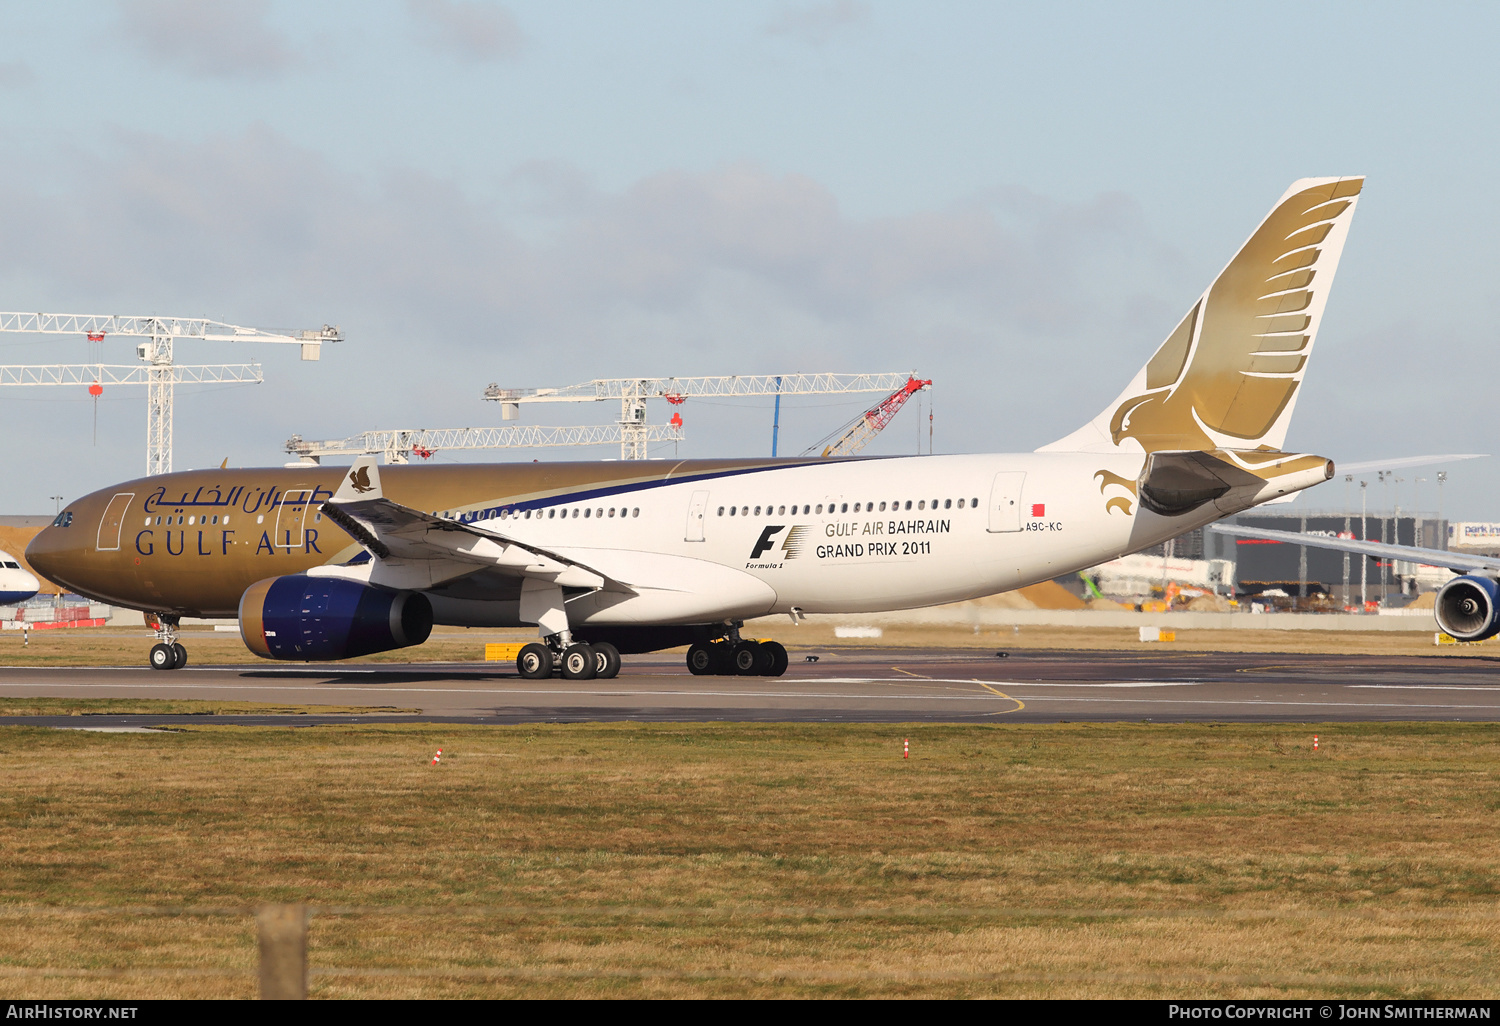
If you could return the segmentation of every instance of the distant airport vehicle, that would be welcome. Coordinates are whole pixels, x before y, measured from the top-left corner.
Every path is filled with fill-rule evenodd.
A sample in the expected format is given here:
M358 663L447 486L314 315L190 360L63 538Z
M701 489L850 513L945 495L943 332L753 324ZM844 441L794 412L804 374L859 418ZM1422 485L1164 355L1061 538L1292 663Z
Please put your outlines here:
M8 553L0 550L0 605L14 605L25 602L37 595L40 587L38 580L24 569L16 558Z
M1467 554L1462 552L1357 540L1298 532L1215 524L1214 530L1234 536L1337 550L1370 557L1403 560L1426 566L1444 567L1459 575L1446 583L1438 590L1434 603L1434 615L1438 628L1460 642L1482 641L1500 633L1500 558Z
M1363 181L1356 177L1296 181L1116 400L1075 432L1030 454L588 462L380 467L367 455L348 468L217 469L137 479L75 500L28 547L29 562L47 577L84 595L154 614L160 625L150 664L170 670L187 659L176 634L181 616L237 616L248 648L274 660L330 660L421 644L435 625L538 626L540 640L521 649L517 663L522 676L584 679L618 673L620 654L686 645L692 672L780 675L788 663L782 645L741 636L743 621L765 615L883 611L951 602L1013 589L1104 562L1330 478L1334 465L1323 457L1281 450Z

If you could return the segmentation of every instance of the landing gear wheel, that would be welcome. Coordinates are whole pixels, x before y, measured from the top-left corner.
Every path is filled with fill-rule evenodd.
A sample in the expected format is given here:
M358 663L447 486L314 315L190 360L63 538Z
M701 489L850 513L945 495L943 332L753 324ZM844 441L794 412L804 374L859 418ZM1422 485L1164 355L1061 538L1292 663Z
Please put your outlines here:
M760 643L753 641L741 641L732 648L730 655L730 674L746 676L763 674L762 665L768 661Z
M187 664L188 658L188 654L186 649L182 644L174 642L171 646L175 654L175 660L174 669L178 669L182 668Z
M776 677L782 676L786 671L789 665L789 657L785 647L776 641L763 643L762 649L770 654L770 666L764 675Z
M177 665L175 647L160 643L153 646L150 651L149 658L152 669L165 671L175 669Z
M517 657L517 669L521 677L528 679L549 679L552 674L554 662L551 650L546 645L539 643L529 643L521 649Z
M718 643L706 643L700 642L692 645L687 654L687 667L693 675L715 675L721 673L722 654L724 646Z
M599 679L612 679L617 676L621 668L622 662L618 648L607 642L598 642L589 644L596 654L596 669L595 676Z
M575 680L584 680L593 679L596 675L597 658L593 649L586 644L576 644L569 647L563 652L561 662L561 674L564 679Z

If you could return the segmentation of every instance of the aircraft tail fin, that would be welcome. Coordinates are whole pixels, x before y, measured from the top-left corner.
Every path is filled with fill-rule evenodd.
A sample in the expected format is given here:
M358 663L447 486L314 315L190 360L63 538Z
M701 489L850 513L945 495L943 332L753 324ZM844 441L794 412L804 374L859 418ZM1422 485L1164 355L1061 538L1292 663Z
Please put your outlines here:
M1364 178L1360 177L1302 179L1294 183L1120 396L1086 426L1037 451L1281 450Z

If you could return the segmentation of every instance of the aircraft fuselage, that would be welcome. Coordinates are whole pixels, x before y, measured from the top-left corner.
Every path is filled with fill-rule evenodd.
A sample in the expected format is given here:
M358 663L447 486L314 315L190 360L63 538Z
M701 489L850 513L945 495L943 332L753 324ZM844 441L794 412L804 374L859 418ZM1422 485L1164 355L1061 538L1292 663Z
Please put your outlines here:
M660 591L662 571L685 578L675 606L657 595L651 608L605 593L574 596L569 611L575 623L687 623L781 612L858 612L918 607L987 595L1052 578L1144 547L1224 515L1211 505L1186 516L1162 517L1138 508L1134 485L1144 460L1140 454L1029 453L832 460L713 460L381 467L384 495L394 502L564 555L630 584L633 566ZM257 581L360 559L364 548L319 510L338 488L347 467L191 471L141 479L90 494L68 506L70 524L46 528L28 548L28 559L51 579L93 599L133 608L192 616L233 616L246 589ZM519 624L513 595L458 582L432 588L438 623Z

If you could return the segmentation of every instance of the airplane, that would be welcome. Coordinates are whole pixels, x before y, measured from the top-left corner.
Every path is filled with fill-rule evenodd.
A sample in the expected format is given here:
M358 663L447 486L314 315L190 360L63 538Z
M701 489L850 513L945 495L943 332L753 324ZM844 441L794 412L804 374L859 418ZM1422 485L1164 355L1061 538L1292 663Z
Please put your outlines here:
M41 588L38 580L24 569L16 558L7 552L0 551L0 605L18 605L36 596Z
M764 616L889 611L972 599L1037 583L1127 554L1333 477L1332 461L1282 447L1361 189L1362 176L1295 181L1115 401L1073 433L1029 453L899 457L706 459L380 467L368 456L345 468L214 469L148 477L96 491L71 503L31 542L26 558L47 578L98 601L143 610L158 624L149 665L167 671L187 662L178 632L181 617L237 617L245 645L262 658L306 661L335 660L422 644L436 625L538 628L538 640L521 648L516 668L523 677L579 680L618 674L621 655L685 646L692 674L780 675L788 667L785 647L743 636L744 621Z
M1428 566L1444 567L1459 575L1445 583L1434 598L1434 618L1440 630L1461 642L1483 641L1500 633L1500 559L1451 551L1234 525L1212 525L1213 530L1234 536L1332 549L1370 557L1402 560Z

